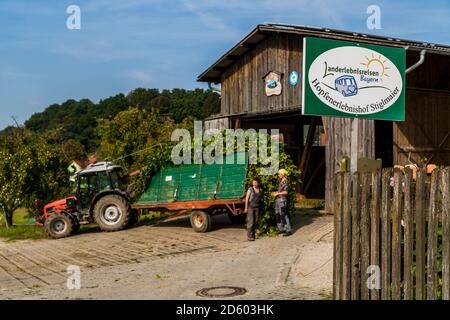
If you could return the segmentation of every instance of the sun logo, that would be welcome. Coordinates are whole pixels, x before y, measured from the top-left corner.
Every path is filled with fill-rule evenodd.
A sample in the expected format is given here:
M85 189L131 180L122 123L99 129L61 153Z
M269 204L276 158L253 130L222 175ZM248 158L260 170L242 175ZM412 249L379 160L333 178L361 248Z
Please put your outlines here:
M366 62L362 62L361 65L365 66L369 71L378 72L381 82L383 82L383 77L390 77L388 73L387 72L390 68L384 64L387 62L387 59L383 59L380 54L377 58L372 52L371 58L370 59L366 56L365 55Z

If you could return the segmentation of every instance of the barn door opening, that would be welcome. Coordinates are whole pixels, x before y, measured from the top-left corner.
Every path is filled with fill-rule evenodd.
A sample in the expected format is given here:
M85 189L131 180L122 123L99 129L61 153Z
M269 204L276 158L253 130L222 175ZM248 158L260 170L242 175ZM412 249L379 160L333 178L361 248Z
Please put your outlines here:
M382 167L393 167L393 122L387 121L375 120L375 159L382 159Z

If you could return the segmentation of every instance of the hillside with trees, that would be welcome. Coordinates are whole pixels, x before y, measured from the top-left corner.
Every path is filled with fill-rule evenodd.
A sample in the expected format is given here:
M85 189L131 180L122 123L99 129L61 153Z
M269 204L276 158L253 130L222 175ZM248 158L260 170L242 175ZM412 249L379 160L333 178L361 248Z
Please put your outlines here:
M54 130L60 130L63 140L70 140L77 141L83 145L87 152L95 153L100 144L100 137L96 127L102 119L112 119L120 112L133 108L156 114L161 117L169 118L176 123L181 123L185 118L192 117L196 119L202 119L219 111L220 105L219 95L209 90L198 89L190 90L181 89L165 90L137 88L126 95L118 94L95 103L87 99L82 99L78 101L71 99L59 104L50 105L42 112L33 114L25 123L25 128L37 133L42 133Z

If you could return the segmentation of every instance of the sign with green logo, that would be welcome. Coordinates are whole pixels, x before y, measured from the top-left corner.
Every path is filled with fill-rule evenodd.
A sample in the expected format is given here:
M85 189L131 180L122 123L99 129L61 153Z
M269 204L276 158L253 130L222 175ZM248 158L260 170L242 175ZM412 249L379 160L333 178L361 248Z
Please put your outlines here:
M400 121L405 121L405 75L406 53L405 49L334 40L304 37L304 43L303 62L302 113L306 115L318 115L359 118Z

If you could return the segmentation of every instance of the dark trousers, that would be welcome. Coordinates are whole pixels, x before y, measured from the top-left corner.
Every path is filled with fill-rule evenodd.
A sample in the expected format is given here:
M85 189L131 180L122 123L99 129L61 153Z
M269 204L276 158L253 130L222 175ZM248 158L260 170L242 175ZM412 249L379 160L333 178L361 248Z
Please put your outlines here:
M287 203L287 199L283 197L277 197L275 201L275 212L278 230L282 232L291 232L291 227L288 215L287 208L288 210Z
M257 226L259 218L259 214L260 210L259 208L248 208L247 213L247 235L248 239L255 238L255 233Z

